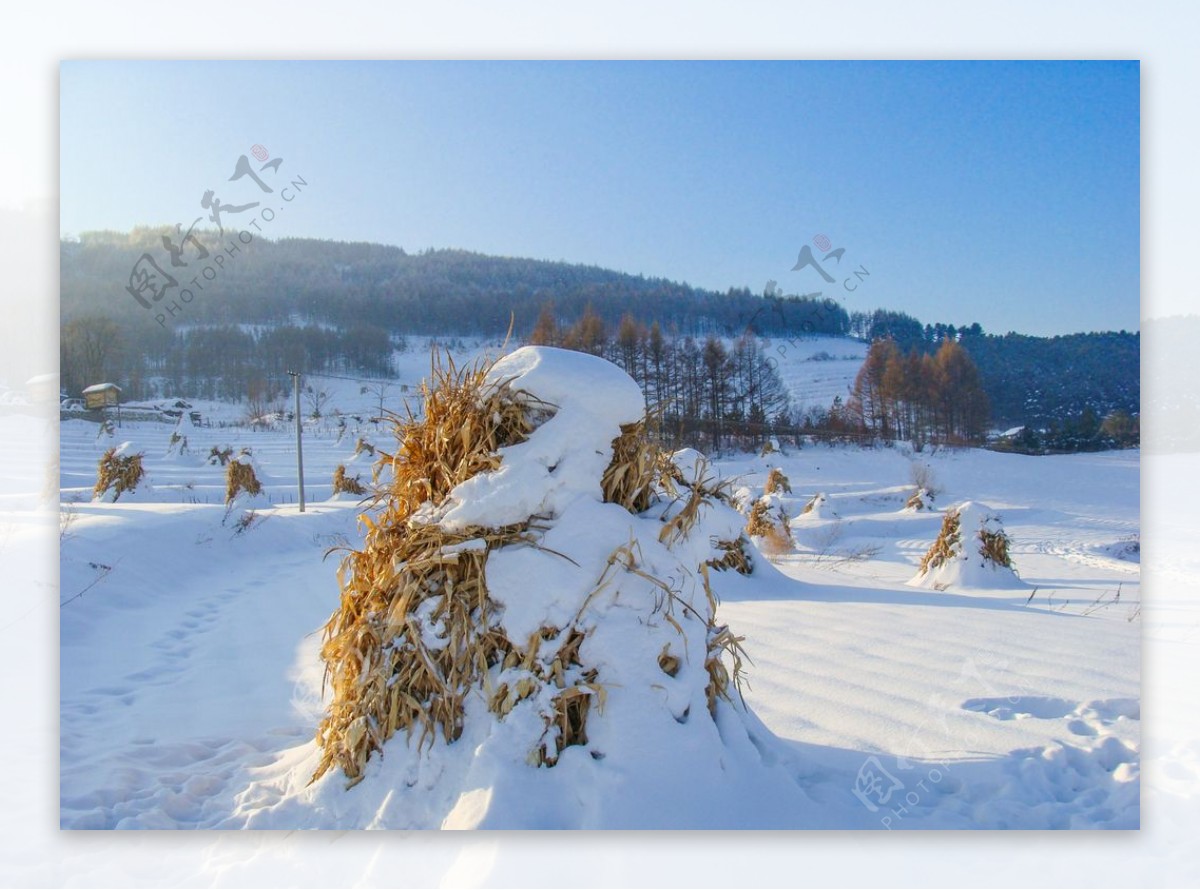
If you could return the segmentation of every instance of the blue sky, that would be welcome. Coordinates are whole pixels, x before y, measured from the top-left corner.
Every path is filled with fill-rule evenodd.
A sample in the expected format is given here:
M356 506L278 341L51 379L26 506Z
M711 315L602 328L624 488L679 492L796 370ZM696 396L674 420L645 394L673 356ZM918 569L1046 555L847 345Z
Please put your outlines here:
M434 246L587 263L720 289L777 282L786 293L824 292L853 310L881 307L910 312L925 321L979 322L989 331L1045 334L1139 327L1139 67L1137 62L393 62L79 62L61 68L61 232L192 221L207 189L232 204L264 197L248 179L228 183L236 159L257 143L282 160L277 176L309 183L296 200L279 209L268 233L393 243L412 251ZM812 268L792 273L799 249L819 234L845 250L830 286ZM850 292L841 283L857 267L870 271Z

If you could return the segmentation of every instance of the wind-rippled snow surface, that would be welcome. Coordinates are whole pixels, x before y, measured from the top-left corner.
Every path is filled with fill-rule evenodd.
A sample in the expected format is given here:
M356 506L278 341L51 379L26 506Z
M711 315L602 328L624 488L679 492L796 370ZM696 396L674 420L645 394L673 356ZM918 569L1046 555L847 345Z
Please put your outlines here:
M920 455L939 488L931 511L906 511L913 457L900 449L813 448L720 460L718 470L757 496L774 465L790 478L793 551L758 559L760 571L726 587L717 617L745 638L749 683L739 727L717 721L713 738L726 752L711 774L688 774L690 735L671 731L635 740L646 762L666 764L651 782L635 761L568 753L556 768L536 771L517 757L472 764L472 736L414 758L395 737L366 780L350 791L308 790L315 727L323 712L319 629L339 601L332 547L359 543L356 499L330 496L335 465L369 477L369 456L353 454L360 436L388 448L387 433L362 418L339 432L327 409L305 432L308 512L295 510L294 437L290 429L194 428L185 454L169 453L170 425L126 423L111 440L83 420L62 423L61 676L60 825L65 828L423 828L482 824L499 827L1058 828L1137 828L1140 784L1140 597L1139 452L1037 458L969 450ZM985 502L1004 524L1021 585L926 589L907 585L941 525L942 509L967 501ZM124 441L143 452L154 496L91 502L96 463L106 448ZM223 505L224 471L201 460L213 445L251 448L266 495L227 514ZM524 809L496 807L517 787L535 790ZM803 506L819 491L827 498L817 516L798 518ZM665 691L625 689L625 695L659 696L670 707Z

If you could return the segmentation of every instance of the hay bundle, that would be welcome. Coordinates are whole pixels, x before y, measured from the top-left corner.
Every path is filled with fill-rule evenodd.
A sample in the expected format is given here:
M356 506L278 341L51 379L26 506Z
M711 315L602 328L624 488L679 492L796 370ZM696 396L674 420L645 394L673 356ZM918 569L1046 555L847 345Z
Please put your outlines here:
M780 468L772 468L769 473L764 488L764 493L768 495L778 493L792 494L792 490L788 478Z
M944 515L942 524L938 535L934 542L921 560L919 570L923 574L947 564L962 551L960 512L956 509L950 509Z
M754 501L747 522L747 531L751 536L764 537L773 527L769 515L769 507L762 499Z
M726 700L741 668L740 640L714 619L715 600L704 561L714 555L707 535L697 544L704 503L720 488L707 479L688 479L647 437L645 420L587 428L589 405L580 397L565 405L550 404L512 382L533 377L550 393L574 394L561 380L561 372L616 374L629 385L595 409L603 417L627 417L642 396L631 379L601 359L547 348L526 348L495 365L480 363L460 369L449 359L437 360L422 391L424 411L392 419L398 446L394 455L379 451L393 474L375 512L360 517L367 534L362 549L348 552L339 568L340 604L325 626L321 653L332 703L316 734L319 753L312 782L337 766L353 785L362 779L368 759L399 732L418 753L427 745L455 743L465 732L472 702L515 734L540 726L523 749L529 765L553 767L567 748L590 743L589 716L603 712L608 694L600 668L586 657L589 645L610 646L622 632L596 618L624 588L637 583L653 591L653 620L637 626L681 635L682 647L655 645L654 671L689 677L686 630L702 639L703 700ZM572 527L571 511L609 510L615 504L656 529L654 546L686 548L692 571L698 571L710 608L698 610L678 584L662 581L650 569L637 539L617 546L595 576L575 558L544 543L557 531L576 547L595 529ZM563 572L560 585L530 588L533 564ZM739 541L729 566L749 571L749 558ZM592 444L596 429L620 430L616 437Z
M951 585L968 586L1020 586L1010 554L1011 542L995 512L980 503L966 502L945 512L938 536L920 561L918 574L909 583L943 589Z
M904 511L917 512L933 509L932 503L934 499L934 494L924 488L919 488L906 502Z
M93 492L95 498L110 496L114 502L124 493L134 491L145 476L142 460L144 453L128 454L123 453L129 448L129 443L125 443L120 446L110 448L104 453L99 461L97 479Z
M232 447L227 446L222 449L215 445L211 447L210 452L206 460L209 465L218 465L223 467L227 465L232 458L233 454Z
M262 487L251 461L249 449L242 449L237 457L230 459L226 467L226 493L225 502L228 506L243 492L252 497L260 495L262 491Z
M336 764L353 783L360 778L367 758L400 729L421 745L439 733L448 743L457 739L462 729L464 697L495 664L521 665L531 676L489 704L498 713L533 691L538 678L533 668L544 637L530 638L523 652L492 626L490 603L483 573L488 550L526 537L529 524L497 529L473 527L454 534L436 525L412 521L423 504L441 505L457 484L500 465L499 449L522 441L533 428L534 417L525 400L506 386L486 387L489 366L481 363L459 370L450 359L434 366L431 382L423 385L424 415L391 419L400 448L389 460L394 474L378 518L360 517L367 530L363 549L349 553L338 572L342 603L325 627L322 653L334 701L316 736L324 753L313 780ZM419 615L427 615L444 633L430 646L419 628ZM360 438L357 450L375 449Z
M741 574L748 575L753 572L753 565L747 549L748 542L745 536L741 535L731 540L718 540L715 546L720 555L709 559L705 565L718 571L732 569Z
M641 513L649 507L659 481L665 475L682 483L683 477L658 446L648 439L646 420L622 426L621 434L613 443L613 457L600 482L605 502L617 504L634 513Z
M978 535L980 555L986 563L1007 568L1014 568L1009 552L1010 539L998 522L992 525L986 524L979 529Z
M745 530L750 536L761 540L763 550L769 555L777 555L788 552L794 547L794 541L790 526L790 520L782 503L777 496L765 495L752 505Z
M334 494L344 493L361 496L366 494L367 490L360 480L359 476L350 477L346 475L346 469L344 464L339 464L335 469L333 476L332 489Z

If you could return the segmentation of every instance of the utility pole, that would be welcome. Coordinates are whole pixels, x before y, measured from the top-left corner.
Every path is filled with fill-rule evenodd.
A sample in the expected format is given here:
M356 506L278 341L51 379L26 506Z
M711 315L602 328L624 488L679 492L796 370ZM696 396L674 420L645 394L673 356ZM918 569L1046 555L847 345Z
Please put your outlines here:
M295 406L294 410L296 431L297 457L298 501L300 514L305 512L305 499L303 469L302 442L302 426L300 396L300 372L287 371L294 381L294 398Z

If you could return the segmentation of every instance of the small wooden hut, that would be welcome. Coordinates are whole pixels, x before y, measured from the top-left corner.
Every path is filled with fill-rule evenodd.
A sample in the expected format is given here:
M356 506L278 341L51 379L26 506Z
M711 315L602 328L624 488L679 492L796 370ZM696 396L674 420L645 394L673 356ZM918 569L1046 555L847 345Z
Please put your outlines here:
M82 392L86 409L98 409L118 406L121 388L112 383L100 383L85 388Z

